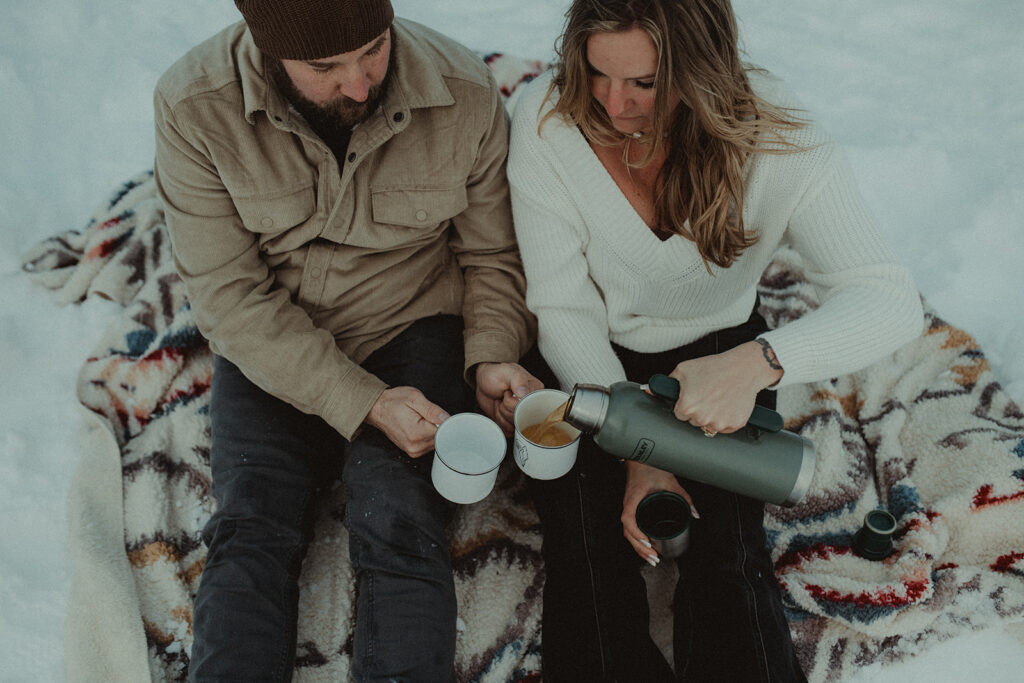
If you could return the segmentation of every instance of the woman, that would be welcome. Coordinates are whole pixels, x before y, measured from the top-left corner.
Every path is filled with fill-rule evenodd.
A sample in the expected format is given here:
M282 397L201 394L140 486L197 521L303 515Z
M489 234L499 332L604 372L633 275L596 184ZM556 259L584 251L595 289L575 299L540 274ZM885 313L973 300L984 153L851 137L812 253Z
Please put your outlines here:
M885 356L920 333L923 319L920 301L907 270L897 264L859 196L840 152L819 127L796 116L793 99L773 77L740 62L735 18L728 0L574 0L569 10L555 71L537 79L520 95L513 118L509 171L516 227L528 280L527 302L539 319L539 349L564 389L580 381L607 385L626 379L643 383L655 372L670 373L683 387L674 414L712 436L741 428L757 402L773 408L775 388L850 373ZM802 681L763 534L763 503L631 462L621 464L604 454L581 452L574 472L554 482L532 482L544 529L545 584L543 638L545 680L671 680L674 674L648 636L648 608L637 556L654 565L660 560L634 520L637 503L652 490L670 490L684 495L696 511L690 549L678 561L680 577L673 603L675 677L695 681ZM802 256L807 277L820 290L821 307L788 325L770 332L757 310L756 285L778 246L790 244Z

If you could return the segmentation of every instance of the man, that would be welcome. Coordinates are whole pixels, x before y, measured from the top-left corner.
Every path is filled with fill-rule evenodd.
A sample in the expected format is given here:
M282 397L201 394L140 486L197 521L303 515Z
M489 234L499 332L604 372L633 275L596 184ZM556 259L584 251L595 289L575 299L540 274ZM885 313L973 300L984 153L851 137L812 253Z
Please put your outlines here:
M434 430L451 413L472 409L471 385L481 409L509 433L516 396L541 385L516 362L531 344L534 326L524 304L525 283L512 231L505 174L507 125L499 94L484 64L465 48L422 26L395 19L389 0L235 0L245 20L196 47L163 76L156 89L157 178L175 254L199 326L216 354L211 407L213 492L218 508L203 533L209 549L195 604L190 680L288 680L295 658L297 578L310 535L314 495L342 467L350 550L358 591L352 670L356 680L453 680L456 607L445 528L447 505L432 488L429 469Z

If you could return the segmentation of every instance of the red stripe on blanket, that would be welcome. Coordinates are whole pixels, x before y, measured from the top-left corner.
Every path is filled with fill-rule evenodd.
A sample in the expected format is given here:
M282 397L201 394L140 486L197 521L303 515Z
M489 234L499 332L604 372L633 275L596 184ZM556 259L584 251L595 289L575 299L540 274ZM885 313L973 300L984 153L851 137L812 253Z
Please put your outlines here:
M1000 556L995 562L989 566L994 571L1002 573L1012 573L1019 574L1020 570L1013 569L1013 565L1024 558L1024 552L1012 552L1008 554Z
M141 363L147 363L151 362L158 363L167 360L174 362L179 361L187 355L187 351L178 347L171 346L167 346L155 350L142 357L139 361Z
M887 587L874 592L842 593L833 589L825 589L816 585L807 585L807 591L816 600L834 603L842 603L854 605L861 608L874 607L902 607L917 602L928 590L930 582L926 580L905 581L902 585L906 588L906 595L901 595Z
M833 557L848 554L852 551L849 546L840 546L823 543L818 543L794 552L784 553L774 564L775 573L779 573L784 570L801 569L804 561L815 559L827 560Z
M86 253L85 258L89 260L106 257L109 254L114 252L121 243L121 239L115 238L113 239L104 241L91 249Z
M979 488L972 501L972 506L976 509L1003 504L1016 501L1024 500L1024 491L1020 491L1016 493L1003 496L992 496L991 494L993 487L987 484Z
M123 243L123 236L119 236L104 241L90 249L85 254L85 259L87 260L105 257L114 252L118 246ZM97 230L104 230L116 226L121 223L124 216L117 216L104 222L97 227Z
M195 379L188 388L176 390L169 393L149 410L140 408L132 412L141 429L154 419L161 416L171 406L180 402L188 402L206 393L210 389L211 381L209 378L205 380Z

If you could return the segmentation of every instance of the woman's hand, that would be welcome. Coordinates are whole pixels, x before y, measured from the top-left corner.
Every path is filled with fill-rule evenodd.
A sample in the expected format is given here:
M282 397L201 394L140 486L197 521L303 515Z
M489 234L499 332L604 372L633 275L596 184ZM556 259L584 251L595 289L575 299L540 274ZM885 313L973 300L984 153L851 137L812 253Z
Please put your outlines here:
M679 419L701 428L709 435L734 432L746 425L752 412L758 392L778 382L784 374L770 347L762 339L745 343L726 352L685 361L677 365L669 375L680 382L680 394L674 408L674 414Z
M683 496L690 505L694 518L699 518L690 496L679 484L675 475L637 462L627 461L625 465L627 469L627 477L621 518L624 536L638 555L654 567L660 560L649 539L638 527L636 521L636 511L639 504L646 495L656 491L671 491Z

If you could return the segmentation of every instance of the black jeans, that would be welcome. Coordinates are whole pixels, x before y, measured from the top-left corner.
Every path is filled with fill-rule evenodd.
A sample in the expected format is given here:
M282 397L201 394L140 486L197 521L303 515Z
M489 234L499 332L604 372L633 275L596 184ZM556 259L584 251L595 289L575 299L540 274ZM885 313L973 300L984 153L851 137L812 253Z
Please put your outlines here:
M203 531L209 550L195 602L193 647L189 675L191 681L290 681L295 659L298 577L311 534L316 500L340 474L344 482L350 557L357 581L357 609L353 651L353 676L360 681L454 681L456 602L445 526L451 506L435 492L430 479L431 457L413 459L397 449L381 432L367 426L350 444L319 417L308 415L254 386L231 362L216 358L211 407L212 436L211 465L216 511ZM412 385L452 414L471 408L463 379L462 320L449 315L420 320L364 361L363 367L392 386Z
M549 481L530 480L531 492L544 528L543 553L546 570L543 607L543 672L546 683L610 681L684 681L736 683L804 681L792 643L763 530L764 503L683 478L679 482L690 493L701 516L693 522L690 547L677 561L680 575L674 597L674 674L650 637L646 585L639 571L643 563L623 536L620 519L625 481L624 466L584 437L574 469L564 477ZM714 333L681 348L654 354L641 354L615 346L631 381L645 383L653 373L666 374L683 360L721 352L754 338L767 327L756 309L744 325ZM774 409L775 393L766 391L758 395L757 403ZM537 368L546 384L553 381L549 370Z

